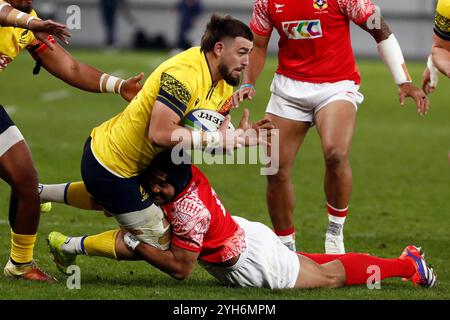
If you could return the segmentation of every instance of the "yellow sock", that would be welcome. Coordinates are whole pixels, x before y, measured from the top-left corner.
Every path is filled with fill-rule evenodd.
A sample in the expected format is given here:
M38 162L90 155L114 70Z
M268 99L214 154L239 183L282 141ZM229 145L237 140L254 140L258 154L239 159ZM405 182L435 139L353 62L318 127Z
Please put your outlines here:
M66 202L70 205L81 209L90 210L102 210L102 208L94 202L82 181L74 182L70 183L66 191Z
M84 239L84 249L88 256L96 256L105 257L113 259L118 260L115 249L115 245L117 236L120 230L116 229L117 230L112 230L108 231L95 235L89 236Z
M35 242L36 242L37 234L31 235L24 235L15 233L11 229L11 251L10 256L13 261L19 263L28 263L32 261L33 257L33 250Z

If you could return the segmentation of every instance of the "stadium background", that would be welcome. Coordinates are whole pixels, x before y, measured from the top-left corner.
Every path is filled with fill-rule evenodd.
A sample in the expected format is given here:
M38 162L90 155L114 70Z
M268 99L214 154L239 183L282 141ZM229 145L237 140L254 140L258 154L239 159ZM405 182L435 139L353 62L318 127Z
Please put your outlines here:
M224 288L199 267L187 281L179 282L142 262L116 262L100 258L79 257L81 272L81 290L68 290L65 277L57 272L46 246L45 237L52 230L78 235L95 233L116 227L115 222L99 213L83 211L55 204L51 213L42 215L35 255L41 267L59 277L59 283L51 285L4 279L0 280L0 299L446 299L450 298L450 252L448 248L450 241L450 171L450 105L449 101L450 81L442 76L437 91L431 95L431 109L426 117L417 116L412 100L400 108L395 86L387 70L377 56L374 42L369 35L353 28L353 42L362 78L362 91L366 98L358 113L357 127L351 153L354 181L351 211L345 229L347 251L367 252L386 257L398 256L406 245L412 243L423 246L438 275L438 287L431 290L413 289L411 285L396 279L383 282L380 290L369 290L364 286L333 290L292 290L238 289ZM72 88L51 76L44 69L39 76L32 76L33 61L25 51L0 77L0 100L28 140L42 183L56 183L80 179L79 167L83 143L93 127L116 114L126 105L119 96L85 93ZM97 1L35 0L35 7L41 15L65 22L68 16L67 7L76 3L81 9L81 30L73 30L72 44L68 49L76 57L105 71L125 78L142 71L148 76L157 65L166 59L175 40L177 16L172 9L176 0L128 0L135 25L119 15L117 48L104 48L104 35ZM323 162L317 133L312 129L297 159L293 174L297 195L296 220L298 250L322 253L326 219L322 184ZM415 83L419 85L431 43L434 0L376 1L400 42L408 61L408 66ZM232 213L270 224L265 203L265 178L259 175L259 165L211 166L202 165L204 170L226 206ZM197 44L211 12L228 13L246 22L250 20L252 2L248 0L203 0L205 10L191 33L192 40ZM254 101L242 103L242 107L250 108L252 121L262 118L269 95L268 87L276 67L276 56L271 55L257 86L258 94ZM5 182L0 182L0 265L6 263L9 250L8 200L9 188ZM133 50L136 30L142 30L150 40L160 35L168 46L167 50ZM234 124L240 117L242 109L233 112ZM271 43L272 54L276 49L276 36Z

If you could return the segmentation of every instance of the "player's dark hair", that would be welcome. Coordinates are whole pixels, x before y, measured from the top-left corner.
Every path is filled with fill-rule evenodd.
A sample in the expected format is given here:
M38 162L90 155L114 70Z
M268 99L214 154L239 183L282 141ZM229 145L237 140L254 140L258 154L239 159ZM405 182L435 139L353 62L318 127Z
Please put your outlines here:
M162 152L155 156L151 163L149 167L144 174L144 180L147 180L149 174L151 174L154 169L163 173L167 174L166 182L173 186L175 190L175 196L182 192L184 188L188 185L192 178L191 164L182 162L181 164L175 164L172 160L172 150L170 149Z
M253 35L250 29L246 24L239 20L235 19L228 15L224 16L213 14L210 21L207 26L204 34L201 40L201 52L208 52L212 51L216 43L223 40L225 38L229 37L231 38L242 37L250 41L253 41Z

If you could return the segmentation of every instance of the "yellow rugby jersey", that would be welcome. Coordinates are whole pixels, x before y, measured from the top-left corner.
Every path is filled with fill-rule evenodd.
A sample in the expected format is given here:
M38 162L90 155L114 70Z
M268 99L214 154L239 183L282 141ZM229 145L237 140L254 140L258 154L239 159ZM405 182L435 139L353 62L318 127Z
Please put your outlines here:
M445 40L450 41L450 0L439 0L436 8L435 25L434 30L436 34L437 35L441 38Z
M0 56L4 56L8 57L10 61L14 60L22 50L30 46L34 43L36 39L32 31L25 29L13 27L4 27L0 26ZM37 17L37 14L33 9L30 14Z
M201 52L199 47L193 47L165 61L149 76L140 92L120 114L93 129L91 134L92 140L91 147L96 158L104 167L117 174L126 178L138 175L149 165L151 161L162 149L152 145L147 137L153 105L157 99L179 115L181 119L193 109L204 108L217 111L221 111L229 107L234 88L222 80L213 85L211 74L204 53Z

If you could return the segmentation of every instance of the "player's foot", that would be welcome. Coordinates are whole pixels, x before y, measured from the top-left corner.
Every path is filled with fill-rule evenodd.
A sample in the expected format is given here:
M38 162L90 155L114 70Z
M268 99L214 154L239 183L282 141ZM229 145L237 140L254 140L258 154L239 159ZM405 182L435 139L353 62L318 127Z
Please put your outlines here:
M54 261L58 269L63 273L67 275L71 275L67 270L70 265L76 265L76 254L67 253L62 250L61 247L63 244L70 240L70 237L62 234L60 232L52 231L48 236L47 240L50 251L54 257Z
M9 258L8 262L4 268L4 274L6 277L22 279L35 281L52 282L58 281L55 278L41 270L34 261L26 264L18 265L13 264Z
M343 235L336 236L326 232L325 237L325 253L328 254L345 254L345 248L343 239L344 239Z
M52 209L52 203L50 202L44 202L46 203L41 203L40 206L40 212L43 213L49 213Z
M416 272L412 278L403 280L409 280L413 282L414 286L418 285L431 288L435 286L437 277L434 272L431 266L427 265L424 259L424 254L421 248L412 245L408 245L403 251L399 259L406 259L410 260L413 264L416 270Z

